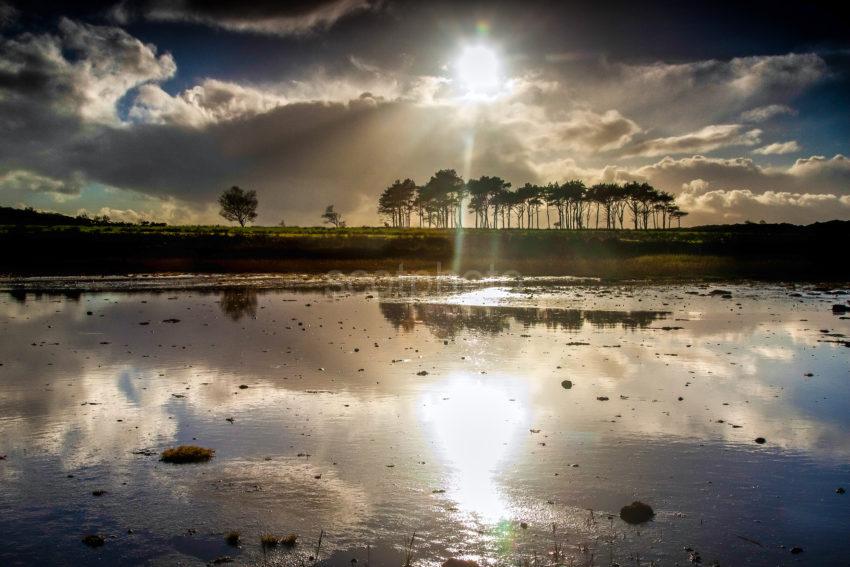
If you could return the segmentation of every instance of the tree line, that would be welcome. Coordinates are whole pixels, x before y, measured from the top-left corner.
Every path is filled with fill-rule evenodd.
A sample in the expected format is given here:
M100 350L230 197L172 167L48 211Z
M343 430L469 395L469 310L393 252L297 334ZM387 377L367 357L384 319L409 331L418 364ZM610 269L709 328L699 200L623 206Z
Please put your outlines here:
M418 186L412 179L397 180L383 191L379 198L378 213L387 220L386 225L394 227L410 227L413 218L418 218L418 225L439 228L462 227L465 211L473 216L475 228L541 228L541 215L545 220L545 228L565 229L604 228L662 229L671 228L674 221L681 227L681 219L689 213L676 206L673 195L641 182L595 184L588 188L580 179L542 185L527 184L512 190L510 183L498 177L485 176L464 181L453 169L437 171L424 186Z

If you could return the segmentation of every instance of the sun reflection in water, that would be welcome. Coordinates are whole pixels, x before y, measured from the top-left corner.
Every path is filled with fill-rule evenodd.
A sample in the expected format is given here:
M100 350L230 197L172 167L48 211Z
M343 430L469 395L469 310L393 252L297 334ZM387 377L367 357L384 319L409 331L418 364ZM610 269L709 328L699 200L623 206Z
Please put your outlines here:
M483 522L494 523L507 517L508 505L497 481L498 474L507 461L518 436L528 425L527 410L524 402L527 386L519 380L506 380L493 377L484 379L474 376L456 375L437 385L422 396L421 418L434 443L437 453L450 470L446 494L463 511L475 515Z

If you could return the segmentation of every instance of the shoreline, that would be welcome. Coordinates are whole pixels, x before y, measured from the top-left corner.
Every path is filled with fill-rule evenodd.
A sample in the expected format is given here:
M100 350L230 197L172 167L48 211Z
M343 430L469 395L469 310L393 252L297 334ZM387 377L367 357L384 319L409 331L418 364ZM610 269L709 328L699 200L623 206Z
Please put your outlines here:
M565 276L492 276L468 278L452 274L430 275L419 273L392 274L382 273L336 273L319 274L301 273L258 273L254 274L202 273L158 273L95 275L72 274L66 275L0 276L0 293L27 293L51 295L72 295L82 293L107 293L112 292L149 293L182 292L216 293L234 290L241 290L262 293L280 291L298 291L309 292L322 289L337 289L354 292L393 290L413 294L425 291L468 291L489 287L578 287L595 288L618 287L647 288L658 286L688 286L709 289L721 286L770 286L809 293L828 295L840 295L850 293L850 280L821 281L767 280L748 278L617 279Z

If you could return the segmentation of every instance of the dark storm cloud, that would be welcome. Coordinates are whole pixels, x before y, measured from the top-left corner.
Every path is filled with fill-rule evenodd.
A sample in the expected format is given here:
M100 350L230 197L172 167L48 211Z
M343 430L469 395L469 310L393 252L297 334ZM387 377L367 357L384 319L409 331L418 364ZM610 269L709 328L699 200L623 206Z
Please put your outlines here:
M12 24L16 20L18 16L18 11L15 7L10 4L6 2L0 2L0 29L7 26Z
M136 18L145 18L153 21L172 22L184 22L222 28L233 31L288 36L298 36L317 30L326 30L340 19L355 13L376 8L378 2L370 0L331 0L282 2L269 0L249 3L243 1L225 0L212 1L190 0L150 0L141 2L120 2L109 10L110 17L118 23L125 24Z
M213 201L222 188L236 183L259 191L265 210L285 211L294 216L309 218L321 207L331 203L348 212L365 206L372 216L374 194L396 178L415 177L424 182L439 163L462 171L466 136L463 129L455 125L449 109L429 109L401 101L377 101L367 98L346 103L293 103L257 116L227 121L199 129L167 124L101 129L92 134L80 134L71 141L45 140L51 147L59 149L48 159L30 160L26 154L15 155L14 147L3 148L22 166L47 169L59 176L81 169L94 181L117 187L129 187L159 197L174 197L201 205ZM477 171L491 171L512 178L528 178L534 174L523 161L518 145L496 127L481 128L481 141L474 156Z

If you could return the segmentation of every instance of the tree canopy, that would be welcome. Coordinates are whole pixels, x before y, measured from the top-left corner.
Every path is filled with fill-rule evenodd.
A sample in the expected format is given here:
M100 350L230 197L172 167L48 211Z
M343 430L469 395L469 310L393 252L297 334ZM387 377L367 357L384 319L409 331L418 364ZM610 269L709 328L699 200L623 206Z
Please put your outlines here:
M467 212L473 215L475 227L488 228L541 228L541 213L545 214L546 228L567 229L599 228L618 229L629 227L634 229L671 228L674 220L679 224L688 213L679 208L673 195L655 188L647 183L629 182L624 184L602 183L588 187L580 180L569 180L562 183L550 183L544 186L527 183L513 190L510 183L498 177L484 176L464 182L455 170L445 169L436 172L425 185L419 186L411 179L397 180L380 194L377 212L388 220L387 225L395 227L410 227L413 214L417 215L419 226L446 228L462 226L463 216Z
M256 210L258 205L258 200L256 195L256 191L243 191L239 186L233 186L223 192L218 201L220 206L220 215L227 220L233 222L238 222L243 228L246 223L254 220L257 216Z
M328 205L322 215L322 218L325 223L333 225L336 228L345 227L346 222L342 220L341 214L334 210L334 205Z

